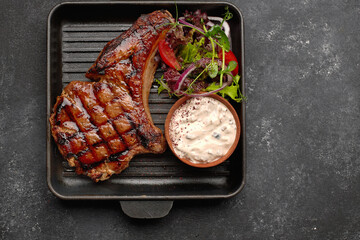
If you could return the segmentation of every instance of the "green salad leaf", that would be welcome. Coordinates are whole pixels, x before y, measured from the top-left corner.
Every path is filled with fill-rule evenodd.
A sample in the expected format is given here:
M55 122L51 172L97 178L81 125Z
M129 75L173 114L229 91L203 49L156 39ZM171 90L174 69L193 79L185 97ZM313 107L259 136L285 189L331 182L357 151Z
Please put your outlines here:
M200 41L195 40L192 44L191 41L179 49L178 55L183 59L183 64L190 64L199 60L205 57L212 57L212 52L209 51L204 48L205 38L204 37L199 40Z
M155 79L155 82L159 85L158 87L158 91L157 91L159 95L162 91L167 90L170 98L174 94L170 93L172 92L170 88L168 86L164 81L163 78L164 76L162 75L160 79Z
M241 94L239 83L240 76L238 75L237 75L233 77L233 81L231 85L226 87L220 91L218 93L222 95L222 97L228 96L229 97L233 100L237 102L242 102L240 101L245 100L246 102L246 98ZM220 88L221 86L215 82L214 82L208 86L205 90L208 91L212 91Z

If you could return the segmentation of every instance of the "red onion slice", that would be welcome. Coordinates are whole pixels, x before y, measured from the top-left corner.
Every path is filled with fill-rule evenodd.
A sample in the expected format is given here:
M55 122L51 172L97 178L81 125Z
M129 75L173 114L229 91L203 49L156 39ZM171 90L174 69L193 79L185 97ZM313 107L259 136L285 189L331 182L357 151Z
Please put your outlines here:
M180 76L175 85L175 89L174 92L177 93L180 91L181 87L184 82L186 78L192 71L196 69L195 63L192 63Z
M191 27L194 28L199 31L203 33L205 32L201 29L202 28L197 27L194 25L187 22L182 18L179 18L178 21L183 24Z
M175 85L174 93L179 94L190 96L190 95L180 90L186 78L191 72L195 70L197 66L199 66L203 65L204 68L205 66L205 65L210 63L212 60L209 58L204 58L200 60L199 59L196 63L192 63L180 76ZM208 93L215 93L222 90L224 88L232 82L232 77L231 75L227 75L229 79L226 83L223 83L223 86L220 88L216 90L209 92ZM217 59L214 60L217 61L220 66L222 64L221 60ZM204 94L191 94L191 96L194 95L199 95L208 94L206 93L202 93Z
M215 90L209 92L199 93L192 94L188 94L182 91L181 90L180 94L192 97L204 97L209 95L212 94L216 93L222 90L226 87L230 85L232 83L233 79L231 75L227 74L228 80L229 81L227 81L219 88Z

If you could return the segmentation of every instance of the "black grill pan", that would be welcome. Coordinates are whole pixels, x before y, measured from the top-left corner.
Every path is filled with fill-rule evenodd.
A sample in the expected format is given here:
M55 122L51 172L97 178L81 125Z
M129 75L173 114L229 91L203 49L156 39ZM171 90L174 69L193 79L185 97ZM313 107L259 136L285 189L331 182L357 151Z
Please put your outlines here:
M166 214L171 208L173 199L193 199L226 198L233 196L242 190L245 183L245 159L246 155L245 130L245 103L233 104L237 111L242 125L240 142L233 155L225 162L218 166L206 169L193 168L184 164L173 156L169 148L163 155L139 155L132 160L129 167L119 175L115 175L105 182L93 183L89 178L82 176L77 176L74 171L61 156L51 135L49 122L47 130L47 179L50 190L59 198L70 200L82 199L121 200L123 210L129 215L142 218L159 217ZM48 18L47 73L47 117L49 117L57 96L61 94L63 87L73 80L89 81L84 75L106 43L128 29L139 16L160 9L168 9L175 17L175 4L171 1L154 2L146 1L144 2L99 2L63 3L54 8L50 13ZM224 7L228 6L234 16L229 22L231 33L232 50L240 61L241 86L244 92L244 49L243 18L239 10L234 5L224 2L176 2L180 13L186 9L192 11L199 9L207 12L209 16L221 16L225 11ZM166 93L158 95L156 87L152 87L149 100L152 117L156 126L163 130L166 116L175 99L169 99ZM149 215L142 215L138 200L143 208L151 208L154 212Z

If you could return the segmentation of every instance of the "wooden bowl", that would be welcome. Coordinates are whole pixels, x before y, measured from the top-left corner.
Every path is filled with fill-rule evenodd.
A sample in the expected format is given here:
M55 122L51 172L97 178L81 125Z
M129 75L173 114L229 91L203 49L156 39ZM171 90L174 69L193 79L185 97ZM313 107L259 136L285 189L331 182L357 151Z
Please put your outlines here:
M165 136L168 144L171 150L175 156L183 162L191 166L201 168L206 168L215 166L220 164L229 158L232 154L236 148L240 138L241 128L240 121L238 116L235 110L231 104L227 100L220 96L215 94L211 94L207 96L215 99L219 101L225 105L230 111L234 117L236 125L236 134L234 142L226 154L220 158L214 161L207 163L194 163L187 159L179 157L175 151L174 146L173 148L173 143L170 138L169 130L170 122L172 118L174 111L178 108L189 99L192 98L187 96L183 97L176 102L171 108L167 116L165 123Z

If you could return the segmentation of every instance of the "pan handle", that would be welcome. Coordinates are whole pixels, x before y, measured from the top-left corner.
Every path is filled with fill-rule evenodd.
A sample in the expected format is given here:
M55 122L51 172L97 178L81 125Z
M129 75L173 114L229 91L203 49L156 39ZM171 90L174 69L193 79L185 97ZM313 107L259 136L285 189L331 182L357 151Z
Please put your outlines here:
M140 201L120 201L120 204L123 211L126 215L132 218L145 219L152 219L165 217L170 211L173 205L173 201L144 201L138 200Z

